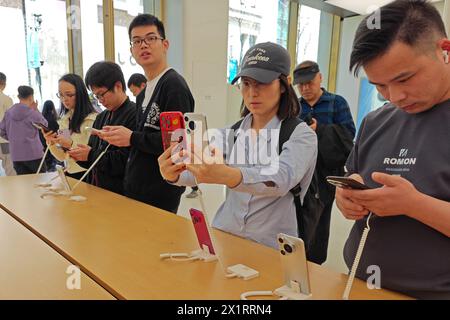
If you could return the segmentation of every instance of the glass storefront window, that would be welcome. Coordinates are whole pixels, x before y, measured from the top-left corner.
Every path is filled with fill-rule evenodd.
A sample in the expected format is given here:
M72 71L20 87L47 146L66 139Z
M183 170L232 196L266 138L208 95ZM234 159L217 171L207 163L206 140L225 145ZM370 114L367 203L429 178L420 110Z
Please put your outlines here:
M319 40L321 24L321 11L304 5L301 5L299 9L298 25L297 44L297 63L307 60L318 61L319 44Z
M105 59L104 48L104 39L103 16L103 0L80 0L81 22L82 46L83 70L85 75L87 71L94 63Z
M128 28L133 19L139 14L144 12L143 0L114 0L114 19L115 59L116 63L120 65L125 77L125 82L127 83L130 76L134 73L144 73L141 67L136 62L132 56L130 50L130 44L128 32ZM127 91L128 95L132 98L132 92Z
M17 87L21 85L31 85L35 91L35 97L41 107L45 100L52 100L58 105L56 94L58 89L58 79L69 70L68 64L67 41L66 1L60 0L27 0L23 1L0 1L0 29L5 30L14 30L14 32L2 32L2 42L8 44L9 50L3 50L0 69L8 77L5 93L11 96L17 103Z
M289 0L267 0L263 1L251 0L230 0L229 5L229 21L228 44L228 69L227 78L230 83L238 71L240 63L246 51L254 44L269 41L277 43L287 48L288 21L289 19Z

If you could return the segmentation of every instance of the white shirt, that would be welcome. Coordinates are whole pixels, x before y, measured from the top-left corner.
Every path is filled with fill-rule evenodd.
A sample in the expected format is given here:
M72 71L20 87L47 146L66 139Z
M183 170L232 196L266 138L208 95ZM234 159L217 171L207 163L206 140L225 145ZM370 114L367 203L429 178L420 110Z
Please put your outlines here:
M164 74L171 69L173 68L169 67L166 69L156 77L154 79L147 81L147 83L145 91L145 96L144 100L142 104L142 112L146 112L145 111L152 97L157 84Z

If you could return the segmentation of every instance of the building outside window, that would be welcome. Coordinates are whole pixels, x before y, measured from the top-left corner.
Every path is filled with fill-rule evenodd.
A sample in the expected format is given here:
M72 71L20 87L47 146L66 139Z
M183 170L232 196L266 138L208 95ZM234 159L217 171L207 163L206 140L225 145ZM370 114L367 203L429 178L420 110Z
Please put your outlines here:
M277 43L287 48L288 23L289 17L289 0L267 0L263 1L251 0L230 0L229 5L229 21L228 44L228 67L227 78L229 82L234 78L238 71L240 63L245 53L249 48L257 43L266 42L268 41Z

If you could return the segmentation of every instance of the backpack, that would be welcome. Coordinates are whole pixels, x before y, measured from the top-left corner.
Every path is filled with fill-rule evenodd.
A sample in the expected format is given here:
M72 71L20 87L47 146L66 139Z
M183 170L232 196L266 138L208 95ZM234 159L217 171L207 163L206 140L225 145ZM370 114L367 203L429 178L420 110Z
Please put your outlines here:
M319 196L318 176L316 170L315 170L309 187L306 193L302 205L300 198L301 188L300 183L298 184L290 190L294 197L294 202L296 210L296 214L298 231L298 236L304 241L306 253L308 258L308 250L311 248L314 241L315 232L318 226L319 220L324 208L324 205ZM281 154L284 143L289 140L290 136L298 125L304 121L296 117L283 120L280 129L278 148L278 154ZM241 119L230 128L235 132L239 129L243 119ZM234 137L230 150L231 150L237 138L235 134Z

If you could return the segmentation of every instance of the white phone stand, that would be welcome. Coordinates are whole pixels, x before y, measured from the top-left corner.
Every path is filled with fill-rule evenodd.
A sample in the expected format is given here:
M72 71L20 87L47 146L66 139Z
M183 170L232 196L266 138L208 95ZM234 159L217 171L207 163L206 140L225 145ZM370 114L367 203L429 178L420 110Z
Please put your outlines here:
M274 294L280 296L281 299L285 298L288 300L307 300L311 298L313 294L305 294L301 292L301 289L299 283L295 281L291 281L291 287L285 285L285 286L279 288L274 291Z
M196 257L198 257L198 260L202 260L205 262L210 262L214 261L218 259L216 255L211 254L207 245L203 245L203 248L191 252L191 256Z
M291 287L285 285L285 286L279 288L274 291L258 291L248 292L241 294L241 300L248 300L249 297L268 296L276 295L280 297L279 301L280 300L309 300L312 296L312 294L305 294L301 292L300 285L295 281L291 281Z
M166 253L160 254L160 258L163 259L170 259L174 261L190 261L201 260L205 262L211 262L217 260L218 260L217 256L210 253L209 250L208 246L204 245L203 244L203 249L201 249L195 250L188 254L189 253Z

